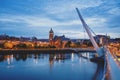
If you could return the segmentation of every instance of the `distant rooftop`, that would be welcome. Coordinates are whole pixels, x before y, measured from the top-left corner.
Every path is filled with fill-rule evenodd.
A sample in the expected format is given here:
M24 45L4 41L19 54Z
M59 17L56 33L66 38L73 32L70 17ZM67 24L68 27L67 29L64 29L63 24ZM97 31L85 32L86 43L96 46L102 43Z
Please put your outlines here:
M61 36L56 36L55 34L54 40L61 39L63 41L67 41L71 39L65 37L65 35Z

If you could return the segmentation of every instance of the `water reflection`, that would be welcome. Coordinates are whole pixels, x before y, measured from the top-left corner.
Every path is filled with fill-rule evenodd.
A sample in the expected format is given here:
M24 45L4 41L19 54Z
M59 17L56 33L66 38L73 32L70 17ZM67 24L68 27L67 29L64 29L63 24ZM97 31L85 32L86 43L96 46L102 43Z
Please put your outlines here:
M11 64L13 61L13 54L9 55L0 55L0 62L7 61L7 64Z
M36 53L34 56L34 63L37 64L38 63L38 59L39 57Z
M74 59L74 53L72 53L71 56L71 60L73 63Z
M8 80L10 79L6 79L5 75L9 75L9 78L16 80L18 80L20 79L16 78L20 76L23 78L21 80L31 80L31 78L31 77L35 79L32 79L33 80L58 80L58 78L61 80L92 80L95 72L96 72L97 66L95 63L90 62L89 58L91 58L93 54L87 52L81 53L56 53L52 52L54 53L32 53L17 53L11 54L13 53L7 54L0 54L0 71L1 71L0 75L2 76L3 80ZM7 69L5 68L7 65ZM16 77L14 76L15 74L16 76ZM90 68L87 67L89 66ZM11 69L13 70L8 70ZM24 75L23 73L24 71ZM23 75L24 77L22 77Z
M56 61L60 63L60 62L64 62L66 59L70 59L73 63L75 57L75 53L70 53L72 54L67 53L69 54L61 53L53 53L47 54L45 53L35 54L23 53L25 54L21 53L23 54L18 53L20 54L17 53L15 54L6 54L8 55L4 54L0 54L0 62L7 61L8 64L10 64L14 62L13 60L15 59L17 61L21 61L19 60L25 61L29 58L33 58L34 59L34 63L37 64L39 59L43 59L48 57L47 56L49 57L49 63L51 67L54 63L54 61ZM80 63L81 62L83 58L87 60L89 60L89 58L93 56L89 55L91 53L87 52L83 53L85 54L78 53L77 55L79 59Z

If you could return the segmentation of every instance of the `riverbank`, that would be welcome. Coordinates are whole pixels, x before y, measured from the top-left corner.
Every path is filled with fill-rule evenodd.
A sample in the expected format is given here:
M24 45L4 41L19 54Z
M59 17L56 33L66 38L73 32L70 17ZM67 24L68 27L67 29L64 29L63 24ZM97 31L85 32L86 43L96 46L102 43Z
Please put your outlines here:
M43 53L43 52L47 53L45 52L49 53L53 53L57 52L61 53L62 51L62 53L71 52L75 53L78 52L95 52L95 50L94 49L84 48L49 48L47 49L0 49L0 54L5 53Z

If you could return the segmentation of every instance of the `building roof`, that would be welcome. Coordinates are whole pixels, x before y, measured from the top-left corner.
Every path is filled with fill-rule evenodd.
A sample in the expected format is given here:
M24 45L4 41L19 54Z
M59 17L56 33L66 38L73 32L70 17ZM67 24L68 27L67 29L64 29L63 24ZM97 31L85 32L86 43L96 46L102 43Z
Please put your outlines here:
M62 36L56 36L55 34L54 40L61 39L63 41L67 41L71 39L65 37L64 35Z
M39 39L39 41L45 42L49 42L49 39Z

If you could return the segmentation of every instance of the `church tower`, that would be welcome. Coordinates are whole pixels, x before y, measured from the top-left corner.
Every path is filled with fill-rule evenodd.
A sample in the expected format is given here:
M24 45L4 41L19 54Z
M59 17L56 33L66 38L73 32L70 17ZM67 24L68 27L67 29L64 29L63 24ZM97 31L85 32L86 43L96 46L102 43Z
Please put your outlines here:
M50 46L53 46L53 41L54 33L51 27L51 30L49 32L49 42Z

